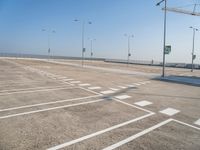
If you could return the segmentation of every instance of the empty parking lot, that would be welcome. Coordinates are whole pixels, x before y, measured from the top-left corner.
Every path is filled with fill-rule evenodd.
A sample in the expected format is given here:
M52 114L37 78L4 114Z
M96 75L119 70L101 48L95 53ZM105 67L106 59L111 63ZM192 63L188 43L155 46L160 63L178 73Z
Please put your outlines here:
M51 150L62 149L103 149L107 150L116 149L130 150L133 149L140 150L147 149L153 150L157 149L164 150L185 149L200 150L200 88L195 86L160 81L153 78L160 73L160 68L151 66L139 66L131 65L128 67L124 64L116 64L97 61L87 61L84 67L81 66L79 61L52 60L26 59L16 59L0 58L0 65L0 149L6 150L9 149L47 149ZM191 76L190 70L168 68L168 72L177 75L183 74ZM195 75L200 75L199 71L195 71Z

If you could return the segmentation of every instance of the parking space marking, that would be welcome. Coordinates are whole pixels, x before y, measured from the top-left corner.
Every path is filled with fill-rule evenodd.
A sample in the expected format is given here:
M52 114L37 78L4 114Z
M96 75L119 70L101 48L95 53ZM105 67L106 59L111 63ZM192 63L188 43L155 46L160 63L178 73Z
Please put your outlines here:
M0 91L0 93L9 92L22 91L32 90L43 89L47 89L56 88L67 87L67 85L63 85L59 86L45 86L47 87L43 86L39 87L28 88L20 89L21 88L17 89L3 90Z
M116 91L120 90L115 88L110 88L110 90Z
M106 90L108 91L102 91L99 93L106 94L110 94L115 92L111 90Z
M144 83L148 84L152 82L149 81L144 81Z
M10 92L0 93L0 97L2 95L18 94L19 93L29 93L38 92L51 91L61 90L68 89L72 89L76 87L61 87L59 88L46 89L42 89L27 91L20 91Z
M148 113L155 114L155 113L149 110L136 106L123 101L113 98L114 100L118 102L126 105L131 107L136 108L140 110L144 111Z
M195 129L200 131L200 128L197 127L184 122L174 119L172 120L174 121L181 124Z
M127 87L123 86L117 86L120 88L125 89Z
M79 84L79 86L90 86L90 84L86 83L84 84Z
M3 116L0 117L0 119L6 119L8 118L20 116L24 115L33 114L37 113L42 112L53 110L64 108L72 107L77 106L88 104L95 103L102 101L104 101L104 99L100 99L92 101L91 101L79 103L66 105L55 107L53 107L45 109L38 110L25 112L21 113L14 114Z
M66 77L60 76L62 77L56 77L59 79L67 79L67 77Z
M63 81L71 81L75 79L73 79L63 79Z
M6 84L6 85L10 83L17 85L26 85L27 83L31 84L40 83L44 81L42 80L32 81L20 82L22 81L17 82L14 80L8 80L7 82L3 81L2 83L0 80L0 85L3 86Z
M144 85L147 83L145 82L139 82L139 84Z
M56 150L72 145L88 139L102 134L113 130L124 126L132 123L143 119L149 117L153 115L153 114L150 113L150 114L145 115L131 120L124 122L120 124L115 125L100 131L98 131L96 132L82 137L68 142L52 147L46 150Z
M74 84L81 83L81 81L71 81L70 83Z
M200 126L200 119L198 119L198 120L193 123Z
M0 109L0 112L2 112L14 110L26 108L29 108L39 106L47 105L60 103L67 102L75 101L88 99L89 98L93 98L101 96L99 95L92 95L94 96L90 96L78 98L68 99L60 100L49 102L44 103L40 103L29 105L25 105L17 107L13 107L4 109Z
M142 84L137 83L133 83L137 86L140 86Z
M114 97L121 100L130 98L132 96L126 95L118 95L120 96L116 96Z
M93 91L93 90L88 89L81 87L79 87L79 88L84 90L98 95L103 95L101 93Z
M101 87L97 87L99 86L95 87L88 87L88 89L93 90L101 89Z
M180 112L180 110L177 110L173 108L169 108L165 109L159 112L164 114L166 115L171 116L172 116Z
M140 132L121 141L105 148L102 150L112 150L121 146L129 142L133 141L133 140L142 136L162 126L174 120L172 119L168 119L164 121L155 125Z
M196 127L186 123L180 121L175 119L170 119L166 120L153 126L138 133L119 142L110 146L107 147L102 150L112 150L121 146L129 142L133 141L133 140L142 136L162 126L168 124L168 123L173 121L187 126L195 129L200 130L200 128Z
M152 102L147 101L143 100L145 101L140 101L133 104L135 104L142 107L149 105L153 104L152 103Z
M131 84L127 85L127 86L132 88L136 86L134 85Z

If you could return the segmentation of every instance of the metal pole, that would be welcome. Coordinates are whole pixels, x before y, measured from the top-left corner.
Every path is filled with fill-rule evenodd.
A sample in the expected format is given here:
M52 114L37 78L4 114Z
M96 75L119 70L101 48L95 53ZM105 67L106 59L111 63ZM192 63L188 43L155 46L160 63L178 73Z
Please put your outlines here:
M84 49L85 51L84 46L84 34L85 30L84 32L85 28L84 30L85 26L84 28L85 24L85 21L83 21L82 26L82 68L84 64Z
M93 50L92 52L93 46L93 40L91 38L91 59L92 61Z
M129 64L129 60L130 48L130 34L128 37L128 54L127 63L127 67Z
M197 29L193 28L193 40L192 53L192 61L191 72L193 72L194 67L193 63L194 61L193 57L194 59L194 46L195 42L194 44L195 38L195 30Z
M167 15L166 17L167 12L166 7L167 9L167 0L165 0L165 5L164 18L164 36L163 49L163 64L162 73L162 77L165 77L165 52L166 38L166 19Z
M46 32L48 32L48 61L50 58L50 30Z

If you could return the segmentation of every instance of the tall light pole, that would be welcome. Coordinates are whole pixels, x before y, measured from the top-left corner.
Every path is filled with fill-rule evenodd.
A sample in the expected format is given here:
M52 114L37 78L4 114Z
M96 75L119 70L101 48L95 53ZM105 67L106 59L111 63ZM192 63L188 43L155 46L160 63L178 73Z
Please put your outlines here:
M133 38L134 36L135 35L130 35L124 34L124 37L125 35L128 39L128 49L127 62L127 66L129 65L130 55L131 57L130 48L130 38Z
M85 46L84 48L84 43L85 29L85 20L83 20L82 23L82 68L84 64L84 54L86 50ZM76 19L73 21L77 22L81 20ZM86 22L89 24L92 24L92 22L90 21Z
M164 9L164 33L163 48L163 61L162 66L163 64L162 68L163 66L162 71L162 77L166 76L165 75L165 54L166 40L166 25L167 11L167 0L163 0L159 2L155 5L158 6L162 3L164 2L165 3L164 6L165 4Z
M48 60L50 57L50 51L51 53L50 44L50 35L51 33L55 33L56 31L55 30L47 29L42 29L43 32L47 32L48 36L48 43L47 41L48 45Z
M191 26L190 28L193 29L193 40L192 53L192 61L191 72L193 72L194 67L193 62L194 64L195 55L194 55L195 41L195 32L199 30L198 29Z
M92 61L93 54L94 56L93 49L93 41L96 41L96 39L89 38L90 42L90 48L91 52L90 55Z

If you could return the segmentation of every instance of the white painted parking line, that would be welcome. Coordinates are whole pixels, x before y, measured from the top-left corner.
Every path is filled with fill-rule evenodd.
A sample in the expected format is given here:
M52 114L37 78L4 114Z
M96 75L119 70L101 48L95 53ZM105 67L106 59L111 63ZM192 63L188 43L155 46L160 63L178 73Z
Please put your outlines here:
M139 82L139 84L144 85L147 83L145 82Z
M123 86L117 86L120 88L125 89L127 87Z
M71 81L75 79L73 79L63 79L63 81Z
M33 90L46 89L56 88L67 87L67 85L63 85L61 86L45 86L37 87L29 88L17 89L3 90L0 91L0 93L9 92L23 91Z
M197 127L184 122L174 119L172 120L174 121L181 124L195 129L200 130L200 128Z
M53 110L64 108L72 107L77 106L88 104L95 103L102 101L105 101L103 99L99 99L97 100L91 101L79 103L67 105L60 106L56 107L52 107L50 108L44 109L33 111L26 112L14 114L9 115L5 116L1 116L0 119L5 119L9 118L14 117L25 115L37 113L42 112Z
M20 91L10 92L0 93L0 97L2 95L18 94L19 93L28 93L39 92L52 91L60 90L69 89L76 88L74 87L62 87L60 88L56 88L46 89L42 89L27 91Z
M119 100L115 98L113 98L114 100L118 102L131 107L136 108L143 111L153 114L155 114L155 113L149 110L136 106L123 101Z
M80 81L72 81L69 83L76 84L82 82Z
M138 138L158 128L172 121L173 121L173 119L170 119L166 120L158 124L156 124L156 125L142 131L136 134L121 141L117 143L107 147L102 150L112 150L117 148L129 142L133 141L133 140Z
M101 89L101 87L88 87L88 89L92 90Z
M159 112L165 114L169 116L172 116L180 112L180 110L177 110L173 108L169 108L165 109Z
M90 86L90 84L86 83L84 84L79 84L79 86Z
M144 83L148 84L152 82L149 81L145 81Z
M115 92L111 90L106 90L108 91L102 91L99 93L106 94L110 94Z
M135 87L135 85L129 84L131 85L127 85L127 86L133 88L131 87Z
M198 120L193 123L200 126L200 119L198 119Z
M62 77L56 77L59 79L67 79L67 77L66 77L60 76Z
M126 99L132 97L128 95L118 95L120 96L116 96L114 97L121 100Z
M137 83L133 83L137 86L140 86L142 84Z
M148 83L144 82L141 84L144 85Z
M120 90L115 88L110 88L110 90L116 91Z
M78 98L69 99L61 100L54 101L43 103L34 104L30 105L26 105L17 107L13 107L4 109L0 109L0 112L2 112L14 110L28 108L40 106L54 104L60 103L67 102L75 101L88 99L91 98L99 97L101 95L92 95L94 96L90 96Z
M151 116L155 114L148 114L131 120L129 121L124 122L120 124L115 125L100 131L90 134L74 140L68 142L52 147L46 150L56 150L72 145L80 142L91 138L105 133L113 130L124 126L132 123L143 119Z
M148 101L147 101L143 100L145 101L140 101L133 104L135 104L142 107L144 106L151 105L153 103Z
M97 92L94 91L83 87L79 87L79 88L84 90L98 95L103 95L101 93Z

